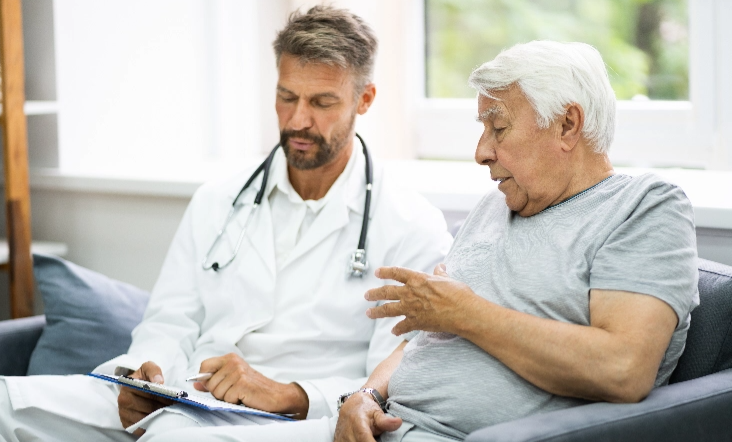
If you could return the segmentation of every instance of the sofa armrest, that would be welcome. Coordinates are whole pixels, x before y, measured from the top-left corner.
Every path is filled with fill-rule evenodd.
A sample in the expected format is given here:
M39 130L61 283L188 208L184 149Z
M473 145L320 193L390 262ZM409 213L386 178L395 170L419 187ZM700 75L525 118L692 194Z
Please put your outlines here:
M729 440L732 417L732 369L691 380L658 388L639 404L628 404L595 403L578 407L535 415L481 429L470 434L466 440L471 442L494 441L553 441L591 441L595 442L637 440L660 441L668 442L698 440L710 441Z
M0 375L15 376L25 376L27 372L29 361L32 353L41 334L46 323L45 316L42 315L26 318L0 321L0 363Z

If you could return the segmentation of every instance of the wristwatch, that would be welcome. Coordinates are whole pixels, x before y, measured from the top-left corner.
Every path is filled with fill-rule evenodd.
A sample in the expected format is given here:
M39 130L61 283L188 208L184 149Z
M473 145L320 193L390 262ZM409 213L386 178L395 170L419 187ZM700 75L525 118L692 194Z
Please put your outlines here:
M370 388L363 388L358 390L340 395L337 401L337 410L339 411L347 399L354 394L361 392L369 394L379 406L381 410L385 412L386 400L382 396L376 389Z

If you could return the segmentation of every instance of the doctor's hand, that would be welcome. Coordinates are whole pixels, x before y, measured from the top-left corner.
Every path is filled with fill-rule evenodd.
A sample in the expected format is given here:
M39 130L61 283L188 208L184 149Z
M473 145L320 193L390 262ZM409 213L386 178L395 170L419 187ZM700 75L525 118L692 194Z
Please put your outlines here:
M118 404L119 414L122 425L126 428L138 422L153 412L160 408L173 404L173 401L164 398L127 387L121 387L118 399ZM131 374L130 377L147 381L163 384L164 380L162 375L162 371L158 365L152 362L146 362L136 371ZM145 431L144 429L138 429L133 433L137 436L141 436Z
M406 316L391 330L396 336L416 330L459 334L457 327L468 319L475 302L481 299L467 285L447 277L444 264L439 264L435 269L433 275L398 267L382 267L377 269L375 274L378 278L394 280L405 284L401 286L388 285L367 291L364 297L370 301L388 300L393 301L367 310L367 316L373 319L387 317Z
M296 419L306 419L309 407L309 400L307 395L301 387L295 383L280 383L266 377L254 369L235 353L231 353L220 357L209 358L201 363L200 373L213 373L210 379L194 383L194 388L200 391L210 391L215 398L231 403L240 404L266 411L276 413L290 414Z
M351 442L360 441L375 442L375 437L387 431L395 431L401 426L402 422L400 418L389 416L384 413L370 395L363 393L354 393L345 402L339 412L337 424L335 432L334 442Z

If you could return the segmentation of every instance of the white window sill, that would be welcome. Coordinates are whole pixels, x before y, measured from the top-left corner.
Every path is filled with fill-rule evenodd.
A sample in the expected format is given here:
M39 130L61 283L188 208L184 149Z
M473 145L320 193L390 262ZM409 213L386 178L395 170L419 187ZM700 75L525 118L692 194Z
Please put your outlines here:
M387 173L403 186L416 190L443 211L468 212L485 193L496 188L496 183L490 180L488 169L471 162L410 160L406 161L389 161L385 163ZM136 176L78 173L70 173L55 169L31 169L31 189L165 197L190 198L198 187L207 180L222 175L214 168L208 167L194 172L165 177L141 174ZM675 169L615 168L617 172L632 175L653 172L677 184L684 190L691 201L695 211L696 227L724 229L732 229L732 172Z

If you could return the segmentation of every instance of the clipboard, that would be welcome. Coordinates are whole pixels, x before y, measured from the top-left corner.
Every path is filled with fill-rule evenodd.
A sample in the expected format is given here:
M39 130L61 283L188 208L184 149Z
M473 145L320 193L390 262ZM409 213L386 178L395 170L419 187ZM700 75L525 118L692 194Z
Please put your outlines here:
M110 376L103 374L91 372L87 374L89 376L162 397L184 404L211 411L225 411L245 414L287 421L295 421L286 415L268 412L240 405L234 404L208 397L199 395L191 395L187 391L169 386L132 378L125 376Z

